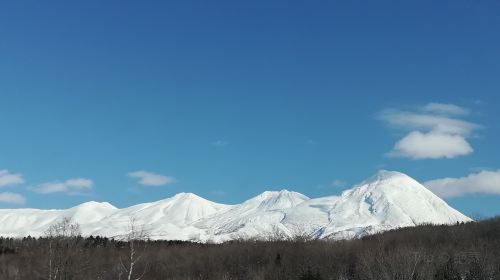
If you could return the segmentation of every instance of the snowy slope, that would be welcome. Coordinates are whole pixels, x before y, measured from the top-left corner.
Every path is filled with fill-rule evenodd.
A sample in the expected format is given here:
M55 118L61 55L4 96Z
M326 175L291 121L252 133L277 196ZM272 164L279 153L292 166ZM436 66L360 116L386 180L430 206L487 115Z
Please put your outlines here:
M398 227L413 226L424 223L441 224L449 224L464 221L470 221L470 219L449 206L441 199L415 180L402 173L386 171L380 171L379 173L350 190L343 192L329 216L334 217L325 228L321 237L337 236L341 238L346 237L353 237Z
M17 209L13 210L7 209L0 209L0 236L17 237L30 236L39 236L43 235L46 229L52 224L62 220L64 218L69 218L80 225L83 229L87 229L89 224L93 227L92 224L95 223L116 212L118 209L107 202L101 203L90 201L66 210L49 210L27 209Z
M451 207L418 182L403 173L387 171L381 171L372 177L351 189L344 191L341 195L310 199L302 194L285 190L277 191L267 191L238 205L225 205L209 201L190 193L181 193L169 198L155 202L141 204L121 209L115 207L108 203L88 202L66 210L8 209L0 209L0 235L12 237L41 236L50 225L66 218L70 218L81 225L83 235L97 235L120 238L129 233L131 220L134 219L136 228L144 229L152 239L165 239L188 240L204 242L220 242L236 239L268 239L307 236L315 238L355 238L381 231L402 227L414 226L422 223L447 224L471 220Z
M331 222L330 211L331 213L340 197L334 196L311 199L289 210L285 218L282 222L289 231L292 238L303 236L314 238L319 238L321 235L320 231Z
M353 238L385 230L401 227L413 226L425 223L442 224L471 221L470 219L449 206L445 202L412 178L402 173L387 171L379 171L377 174L351 189L345 191L338 197L323 198L311 200L292 210L284 222L285 225L295 224L303 227L316 238Z
M102 226L98 230L94 230L92 234L119 237L128 233L132 216L135 221L136 226L143 228L149 233L150 238L157 239L199 240L205 240L205 231L189 225L230 206L212 202L191 193L180 193L170 198L152 203L145 203L122 209L103 219L95 226Z
M271 237L277 233L287 234L288 230L280 223L285 217L286 211L296 206L309 199L308 197L299 193L286 190L282 190L278 192L267 191L238 205L232 206L227 209L200 221L194 225L200 228L206 229L211 238L209 239L217 242L235 239L264 238Z

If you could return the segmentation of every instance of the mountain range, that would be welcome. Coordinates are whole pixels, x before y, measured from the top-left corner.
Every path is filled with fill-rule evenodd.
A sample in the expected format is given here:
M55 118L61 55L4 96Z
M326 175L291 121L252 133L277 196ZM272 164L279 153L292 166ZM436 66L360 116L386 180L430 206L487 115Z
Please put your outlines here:
M88 202L69 209L59 210L17 209L0 209L0 236L12 237L43 236L45 231L53 224L67 218L80 225L83 236L97 235L121 239L130 232L131 224L147 233L149 238L157 240L182 240L200 242L221 242L238 239L280 239L302 237L317 239L337 239L356 238L379 232L402 227L409 227L427 223L434 224L450 224L472 220L451 207L444 201L414 179L402 173L383 170L352 188L344 191L338 196L331 196L312 199L302 194L288 190L274 191L267 191L240 204L228 205L212 202L191 193L181 193L163 200L135 205L127 208L119 209L106 202Z

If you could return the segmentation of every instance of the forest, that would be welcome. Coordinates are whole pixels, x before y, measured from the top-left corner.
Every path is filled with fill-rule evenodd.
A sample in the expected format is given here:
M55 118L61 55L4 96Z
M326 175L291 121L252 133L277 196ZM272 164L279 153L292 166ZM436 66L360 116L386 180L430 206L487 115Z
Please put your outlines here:
M241 240L218 244L204 244L176 241L148 241L144 232L133 228L128 238L120 240L110 239L97 236L80 237L78 225L66 220L52 226L45 236L39 238L27 237L22 239L0 238L0 279L46 279L50 280L83 279L218 279L295 279L302 280L335 279L357 280L370 279L464 279L469 280L500 279L500 217L477 222L463 223L452 225L421 225L417 227L398 229L354 240L331 241L327 240L312 240L305 236L298 236L290 240Z

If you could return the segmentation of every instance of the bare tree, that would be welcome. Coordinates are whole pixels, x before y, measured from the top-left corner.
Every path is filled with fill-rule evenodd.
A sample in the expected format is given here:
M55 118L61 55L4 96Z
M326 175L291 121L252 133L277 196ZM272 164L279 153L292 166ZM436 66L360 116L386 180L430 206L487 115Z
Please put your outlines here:
M146 230L144 225L141 226L137 225L137 221L135 217L130 217L129 222L129 227L128 232L124 238L124 240L128 245L128 252L126 258L120 257L119 280L121 280L122 275L125 274L127 280L139 280L143 278L147 270L148 263L144 264L142 271L138 273L136 270L137 265L141 260L146 250L147 245L147 241L150 235L148 231Z
M301 225L293 224L288 226L290 233L289 241L300 242L305 242L315 240L314 233L308 232L304 225Z
M48 280L54 280L59 279L63 275L67 276L70 274L76 273L78 269L73 265L75 264L74 260L78 253L76 249L79 237L81 237L81 232L79 224L75 223L69 218L64 218L59 222L53 224L45 231L45 235L49 242L48 259ZM71 278L70 276L65 278Z
M81 235L81 231L80 226L78 223L74 223L70 218L64 217L61 221L51 225L45 232L45 236L51 238L63 238L61 239L67 238L65 239L77 237Z

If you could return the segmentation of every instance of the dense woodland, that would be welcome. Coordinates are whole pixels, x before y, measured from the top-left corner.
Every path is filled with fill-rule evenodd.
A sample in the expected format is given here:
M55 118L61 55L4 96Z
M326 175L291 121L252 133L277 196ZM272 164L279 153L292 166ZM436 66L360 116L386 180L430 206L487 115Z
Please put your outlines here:
M121 241L98 237L81 238L77 226L65 220L51 229L44 238L0 239L0 279L196 279L385 279L500 279L500 218L448 226L423 225L418 227L395 230L357 240L339 241L314 241L302 236L286 241L237 241L220 244L202 244L166 241L137 241L145 233L132 230L129 238Z

